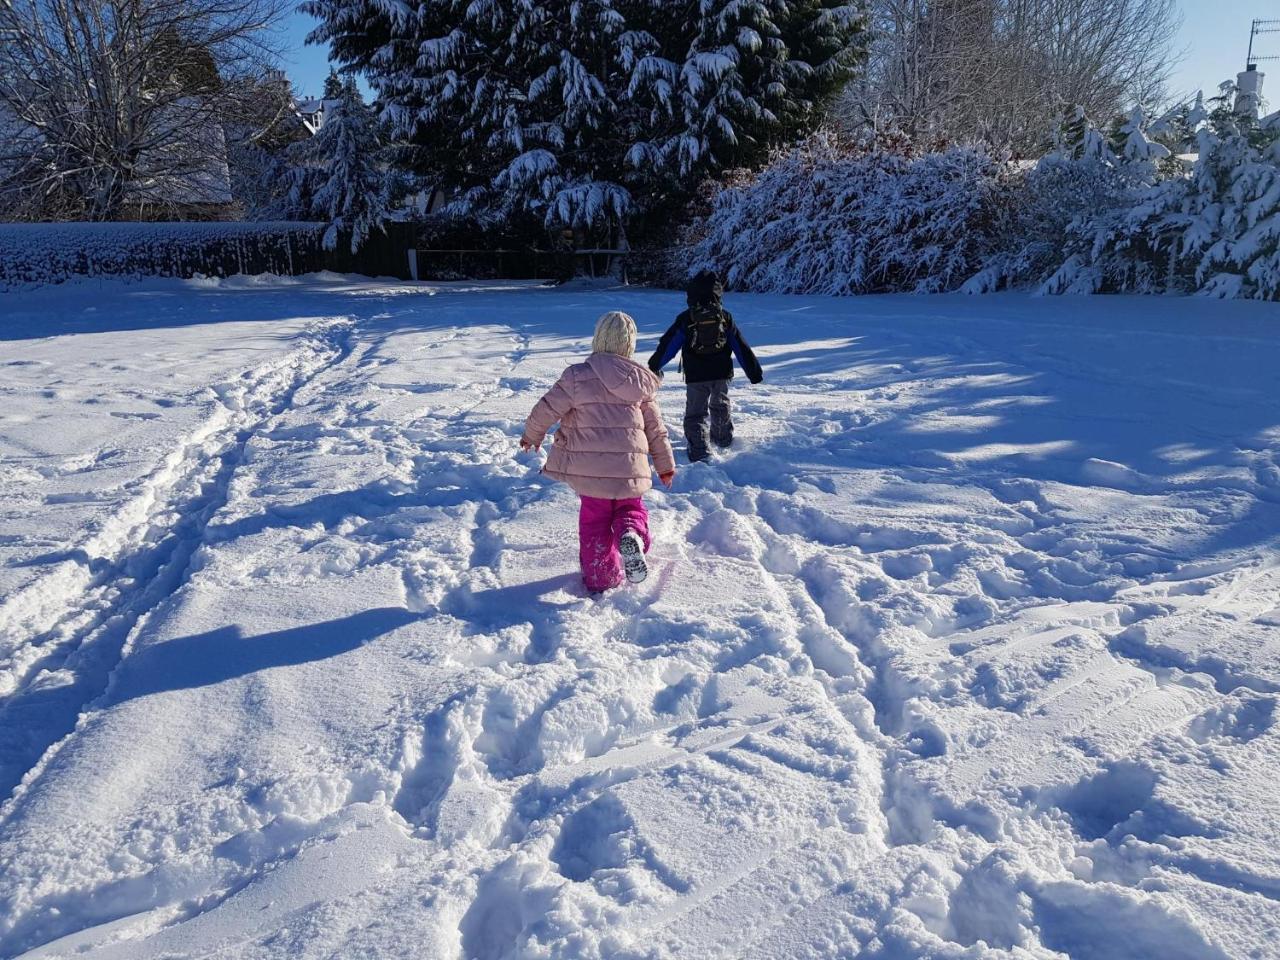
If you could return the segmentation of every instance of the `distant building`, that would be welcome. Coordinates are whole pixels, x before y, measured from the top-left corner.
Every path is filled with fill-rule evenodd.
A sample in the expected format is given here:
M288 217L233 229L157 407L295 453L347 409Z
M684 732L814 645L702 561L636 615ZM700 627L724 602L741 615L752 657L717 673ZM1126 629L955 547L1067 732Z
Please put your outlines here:
M306 98L297 102L296 109L299 117L312 135L316 133L322 128L327 114L331 114L340 101L332 99Z
M139 158L137 178L129 185L127 205L135 219L228 220L236 218L228 159L227 140L222 123L204 106L197 103L188 104L180 100L162 112L156 122L165 124L171 132L161 137L160 146Z

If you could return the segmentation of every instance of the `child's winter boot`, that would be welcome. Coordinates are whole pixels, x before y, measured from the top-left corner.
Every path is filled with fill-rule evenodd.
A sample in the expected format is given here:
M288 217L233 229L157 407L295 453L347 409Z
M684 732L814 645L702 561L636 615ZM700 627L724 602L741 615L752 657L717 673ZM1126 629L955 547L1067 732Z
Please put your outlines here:
M648 573L643 544L640 536L633 531L627 531L620 538L618 547L627 580L632 583L639 583L645 580Z

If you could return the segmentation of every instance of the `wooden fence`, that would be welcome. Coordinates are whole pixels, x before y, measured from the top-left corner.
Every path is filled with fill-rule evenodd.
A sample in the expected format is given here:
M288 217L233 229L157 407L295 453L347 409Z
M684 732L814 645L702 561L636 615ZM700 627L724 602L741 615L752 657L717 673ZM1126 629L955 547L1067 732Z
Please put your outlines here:
M597 248L550 250L535 248L415 248L407 251L410 278L423 280L474 279L486 278L547 280L566 279L578 275L600 277L617 275L625 279L627 250Z

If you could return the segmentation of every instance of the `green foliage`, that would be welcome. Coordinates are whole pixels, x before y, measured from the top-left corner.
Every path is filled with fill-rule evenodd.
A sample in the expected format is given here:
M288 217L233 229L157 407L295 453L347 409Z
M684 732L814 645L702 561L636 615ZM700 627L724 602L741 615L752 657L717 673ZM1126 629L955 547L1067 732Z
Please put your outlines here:
M322 22L313 39L329 42L335 60L368 78L396 138L404 143L397 156L460 197L459 209L498 219L528 218L549 228L610 233L685 196L705 176L735 166L763 162L770 149L816 127L825 107L863 57L865 39L864 0L719 0L677 5L661 0L428 0L413 8L370 0L310 0L304 7Z
M329 100L339 99L343 94L343 81L335 69L331 67L328 75L325 80L322 95L322 99Z
M372 230L381 228L388 215L389 196L394 180L388 176L383 159L383 144L377 118L355 91L344 87L343 95L331 102L322 126L314 137L290 147L291 181L288 202L292 208L330 224L324 238L325 249L334 249L340 236L349 233L351 252L356 253Z

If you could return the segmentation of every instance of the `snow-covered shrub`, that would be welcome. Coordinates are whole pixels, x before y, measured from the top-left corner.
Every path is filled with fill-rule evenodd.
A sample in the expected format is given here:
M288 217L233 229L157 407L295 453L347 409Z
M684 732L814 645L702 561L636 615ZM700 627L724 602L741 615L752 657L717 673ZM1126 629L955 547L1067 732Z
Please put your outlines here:
M1115 229L1116 220L1126 215L1162 175L1161 162L1170 156L1170 150L1148 138L1143 111L1136 109L1106 137L1077 109L1073 117L1061 126L1055 150L1009 181L1011 189L1001 210L1002 221L996 231L1000 245L961 289L977 294L1005 287L1042 285L1045 292L1090 292L1108 286L1120 287L1135 282L1132 268L1093 262L1091 252L1098 236Z
M829 134L820 134L786 153L744 183L724 188L715 199L710 215L694 228L703 234L691 249L691 267L712 267L724 272L733 288L765 292L852 294L889 291L935 292L953 289L974 273L993 249L1007 169L1005 164L980 147L955 147L914 156L900 151L848 146Z
M1211 113L1198 100L1151 124L1138 108L1102 132L1078 110L1062 125L1055 150L1027 169L999 161L982 148L954 146L918 154L898 149L848 147L822 134L718 191L708 213L695 218L680 249L689 267L712 266L724 272L735 287L759 291L849 294L896 290L927 292L960 288L977 294L1005 287L1033 288L1043 293L1199 293L1216 296L1280 300L1280 113L1259 121L1228 109L1229 85ZM1190 169L1185 155L1196 152Z
M1115 185L1109 171L1099 163L1052 156L1045 158L1028 170L1011 173L1004 199L997 212L998 222L991 251L983 260L980 269L965 281L960 289L970 293L984 293L1007 287L1017 287L1040 283L1063 263L1069 227L1082 216L1089 217L1101 210L1115 195Z

